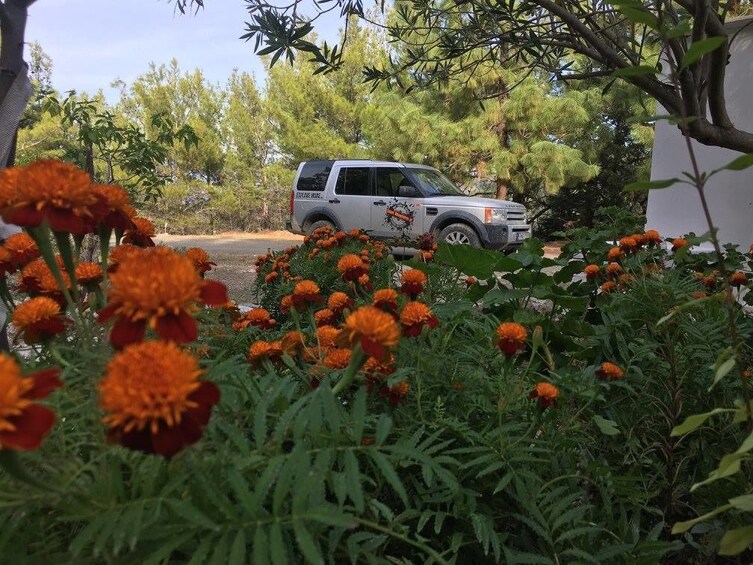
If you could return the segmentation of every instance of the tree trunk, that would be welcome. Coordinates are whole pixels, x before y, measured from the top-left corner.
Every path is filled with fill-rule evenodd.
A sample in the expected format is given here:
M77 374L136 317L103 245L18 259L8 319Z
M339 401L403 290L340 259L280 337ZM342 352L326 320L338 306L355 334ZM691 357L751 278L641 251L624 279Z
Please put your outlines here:
M496 125L496 131L499 141L500 146L506 149L509 149L509 134L506 121L502 112L502 107L508 96L508 90L504 81L500 80L498 84L498 88L499 94L497 98L499 106L500 120ZM497 176L496 181L496 198L500 200L507 200L508 183L508 179L503 179Z
M507 200L507 193L508 187L507 182L497 177L496 184L496 199L501 200Z

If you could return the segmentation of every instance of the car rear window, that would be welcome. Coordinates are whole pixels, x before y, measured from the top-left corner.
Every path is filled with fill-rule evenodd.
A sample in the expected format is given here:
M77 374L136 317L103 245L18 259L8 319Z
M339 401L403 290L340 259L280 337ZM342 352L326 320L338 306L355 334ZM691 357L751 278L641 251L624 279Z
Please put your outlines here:
M335 189L335 193L341 195L349 195L366 196L370 195L369 178L370 168L366 167L344 167L340 169Z
M297 191L315 191L320 192L325 190L327 180L331 171L333 161L312 161L304 164L299 176L296 187Z

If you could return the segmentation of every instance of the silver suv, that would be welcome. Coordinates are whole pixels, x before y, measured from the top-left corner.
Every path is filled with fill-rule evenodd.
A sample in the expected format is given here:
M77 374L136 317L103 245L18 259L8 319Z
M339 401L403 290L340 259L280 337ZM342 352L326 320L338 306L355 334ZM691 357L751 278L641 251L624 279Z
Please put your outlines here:
M358 228L379 239L397 242L417 239L424 233L431 233L437 240L493 249L513 249L531 235L531 226L527 224L525 206L511 202L486 198L471 197L464 194L438 170L424 165L358 160L305 161L299 165L290 198L290 218L286 228L293 233L308 234L317 228L326 225L347 231Z

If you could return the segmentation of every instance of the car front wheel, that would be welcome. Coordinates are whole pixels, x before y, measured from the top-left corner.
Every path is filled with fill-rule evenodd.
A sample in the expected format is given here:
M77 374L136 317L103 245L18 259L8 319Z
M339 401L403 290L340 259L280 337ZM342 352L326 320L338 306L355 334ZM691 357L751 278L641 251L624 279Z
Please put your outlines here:
M448 226L441 230L438 236L438 241L443 241L449 244L466 244L475 247L481 247L481 242L475 231L469 225L457 223Z

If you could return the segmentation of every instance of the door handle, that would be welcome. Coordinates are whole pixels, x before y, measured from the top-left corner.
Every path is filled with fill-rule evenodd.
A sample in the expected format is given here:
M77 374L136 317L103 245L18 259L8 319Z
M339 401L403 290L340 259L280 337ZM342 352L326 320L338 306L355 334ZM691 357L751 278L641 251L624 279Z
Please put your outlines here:
M334 204L340 203L340 200L336 198L328 200L329 203Z
M382 206L386 205L386 202L382 200L378 200L380 201L375 201L374 200L373 205L378 206Z

